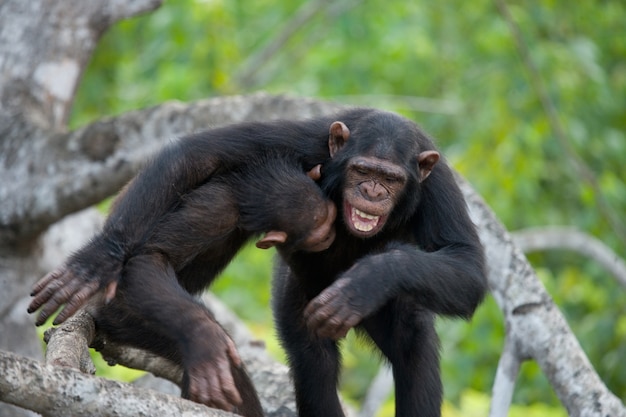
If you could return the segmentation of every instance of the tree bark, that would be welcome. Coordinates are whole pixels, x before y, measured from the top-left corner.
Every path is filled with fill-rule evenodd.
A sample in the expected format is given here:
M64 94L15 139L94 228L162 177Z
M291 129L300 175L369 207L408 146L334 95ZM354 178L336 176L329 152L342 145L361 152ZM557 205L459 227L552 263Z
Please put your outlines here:
M505 375L514 380L516 375L510 372L515 361L536 360L570 415L574 417L602 416L626 416L626 410L620 400L610 392L595 371L561 313L528 262L520 249L515 246L511 237L489 208L466 182L458 178L469 206L471 216L478 229L480 238L485 248L489 270L488 277L491 292L503 313L506 326L507 338L505 358L499 362L498 376ZM501 396L505 393L513 394L511 388L494 387L495 405L508 401ZM507 411L497 406L492 406L490 417L505 416ZM495 382L508 380L502 377Z

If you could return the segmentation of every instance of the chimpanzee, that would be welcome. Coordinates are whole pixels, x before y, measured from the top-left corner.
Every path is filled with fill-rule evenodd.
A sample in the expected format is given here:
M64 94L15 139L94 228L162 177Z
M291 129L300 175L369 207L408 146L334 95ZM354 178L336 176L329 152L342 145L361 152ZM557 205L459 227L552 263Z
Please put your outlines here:
M184 366L183 396L211 406L237 411L247 416L261 416L262 410L254 389L243 369L234 345L207 309L196 301L192 295L204 289L228 263L244 243L252 237L266 233L257 243L257 247L266 248L277 245L286 253L296 250L324 250L331 244L334 237L335 205L325 198L314 181L319 179L319 165L315 166L306 174L295 156L268 148L256 154L247 155L245 162L217 171L202 184L181 194L178 200L155 223L134 246L123 240L111 245L110 237L124 217L120 212L137 191L137 184L143 183L160 168L176 162L168 157L173 151L168 149L140 174L120 196L113 206L103 232L82 250L73 255L64 267L50 274L35 286L31 311L46 303L36 323L41 324L58 305L58 296L66 297L73 284L79 292L75 294L57 322L63 321L80 306L85 298L76 286L91 278L89 285L103 285L102 280L117 273L121 278L106 283L107 304L98 308L94 315L96 324L111 340L147 349ZM106 261L112 264L123 255L115 270L105 270L101 276L84 274L92 259L99 260L92 248L96 246L104 247L108 243L120 253ZM221 136L212 131L206 134L182 140L185 146L194 141L219 143ZM150 203L138 200L136 210L151 210ZM164 186L178 187L175 182L163 182ZM72 285L59 288L64 279ZM98 255L111 257L111 251ZM118 243L126 245L123 249L117 248ZM150 191L158 193L160 187Z
M295 385L297 405L300 417L343 416L336 390L340 361L337 343L352 327L367 335L391 363L395 382L396 416L439 416L442 398L439 364L438 341L434 326L435 315L440 314L470 318L486 291L486 277L483 250L468 214L463 196L455 183L451 169L441 161L432 141L411 122L394 114L364 109L357 120L340 115L331 125L328 143L331 159L323 165L321 186L338 208L335 241L328 250L315 253L296 252L282 255L275 275L273 289L273 309L281 343L286 350Z
M328 249L314 253L277 247L281 256L274 279L273 306L280 338L287 352L295 384L298 408L301 416L343 416L335 389L339 370L337 342L352 326L367 334L391 363L396 383L396 415L439 415L442 393L439 371L438 340L434 328L434 314L442 314L469 318L486 292L485 268L482 248L466 210L465 203L448 166L442 162L432 142L414 123L394 114L368 109L355 109L330 117L322 117L308 120L245 124L230 128L222 136L231 140L206 142L200 141L176 151L171 165L161 163L147 175L138 178L114 212L117 226L92 254L92 264L84 263L44 279L35 288L36 297L30 308L30 312L42 306L46 316L67 302L71 313L99 288L109 293L110 283L119 281L119 256L130 243L141 246L142 236L153 228L160 218L175 210L178 198L203 183L210 183L213 174L230 171L250 156L270 147L282 155L295 157L305 172L322 163L321 189L335 204L340 214L335 223L335 240ZM143 303L153 303L173 311L179 305L160 290L150 291ZM184 346L191 347L196 340L185 339ZM133 308L138 315L143 307L139 304ZM132 281L127 273L120 282ZM147 193L157 188L161 190L160 194ZM137 289L125 293L142 295ZM183 330L195 336L187 325ZM186 337L174 332L176 338Z

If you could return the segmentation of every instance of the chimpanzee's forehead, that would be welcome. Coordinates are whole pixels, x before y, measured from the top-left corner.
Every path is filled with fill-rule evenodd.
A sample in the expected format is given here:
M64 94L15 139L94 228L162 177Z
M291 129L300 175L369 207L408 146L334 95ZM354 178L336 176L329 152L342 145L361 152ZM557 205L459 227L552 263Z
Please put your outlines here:
M375 156L382 159L390 159L396 161L401 161L414 156L419 152L419 136L417 128L413 123L399 116L389 113L378 112L364 120L360 121L351 133L354 138L353 144L357 147L358 154Z

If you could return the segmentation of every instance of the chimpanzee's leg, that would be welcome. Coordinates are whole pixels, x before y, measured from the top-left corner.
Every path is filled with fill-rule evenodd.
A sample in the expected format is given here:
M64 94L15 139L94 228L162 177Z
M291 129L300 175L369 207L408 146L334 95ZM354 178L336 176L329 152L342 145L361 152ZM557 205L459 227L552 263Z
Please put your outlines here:
M401 417L409 416L432 417L441 416L442 390L439 365L439 342L434 326L434 314L429 311L420 309L412 299L397 299L392 301L377 313L363 321L361 326L370 336L391 363L395 382L396 416Z
M344 417L337 393L337 384L340 362L339 354L336 342L329 339L320 339L309 332L302 318L307 299L295 276L290 275L287 268L283 265L282 270L275 273L275 279L273 287L273 303L274 316L281 344L286 351L295 387L297 408L300 417Z
M156 253L135 256L127 261L115 298L96 313L96 324L111 340L148 350L182 365L184 370L183 396L210 406L243 413L247 416L262 416L263 412L251 382L243 369L235 365L233 358L237 356L233 343L208 310L181 287L171 266L163 255ZM241 398L247 401L237 408Z

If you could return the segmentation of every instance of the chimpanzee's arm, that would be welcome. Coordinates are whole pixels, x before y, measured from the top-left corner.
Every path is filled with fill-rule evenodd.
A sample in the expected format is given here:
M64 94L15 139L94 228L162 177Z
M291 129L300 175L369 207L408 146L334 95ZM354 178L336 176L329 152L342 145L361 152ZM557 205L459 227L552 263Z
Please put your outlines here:
M253 152L260 142L252 140L238 140L238 128L225 128L189 136L165 148L128 184L115 201L102 231L85 246L69 258L64 265L43 277L32 289L33 299L27 311L32 312L42 307L36 323L40 325L64 303L66 307L55 320L55 324L61 323L75 312L93 294L100 289L106 288L105 295L107 300L113 297L124 261L151 233L156 224L179 204L180 198L207 180L214 172L243 158L241 152Z
M62 305L67 305L55 320L55 324L63 322L83 305L84 301L100 289L105 288L105 299L109 300L114 296L123 263L151 234L156 224L179 204L181 197L207 181L213 174L222 170L227 171L245 164L248 157L271 149L287 152L295 152L302 160L304 166L309 169L327 159L327 151L323 141L318 138L316 123L274 122L270 123L251 123L211 130L184 138L165 149L150 162L122 192L115 202L102 232L87 245L68 259L64 265L45 276L34 286L31 295L34 297L28 309L29 313L42 308L36 323L40 325Z
M106 286L106 299L114 297L116 287L124 261L132 252L151 232L158 221L176 206L182 196L198 185L219 168L219 159L210 153L210 145L219 138L200 134L182 140L168 147L155 157L121 193L114 203L110 214L101 232L86 245L67 260L64 265L43 277L33 288L32 294L34 297L27 311L32 312L43 306L36 322L39 325L44 323L48 317L62 305L67 305L55 320L56 325L71 316L93 293Z
M336 339L342 337L365 317L375 312L388 301L393 298L405 295L413 297L417 307L427 308L435 313L469 318L483 297L486 290L481 251L474 247L448 247L432 253L422 251L411 245L406 244L391 245L388 251L380 254L372 255L362 259L319 295L309 303L305 312L309 328L317 332L318 336Z

